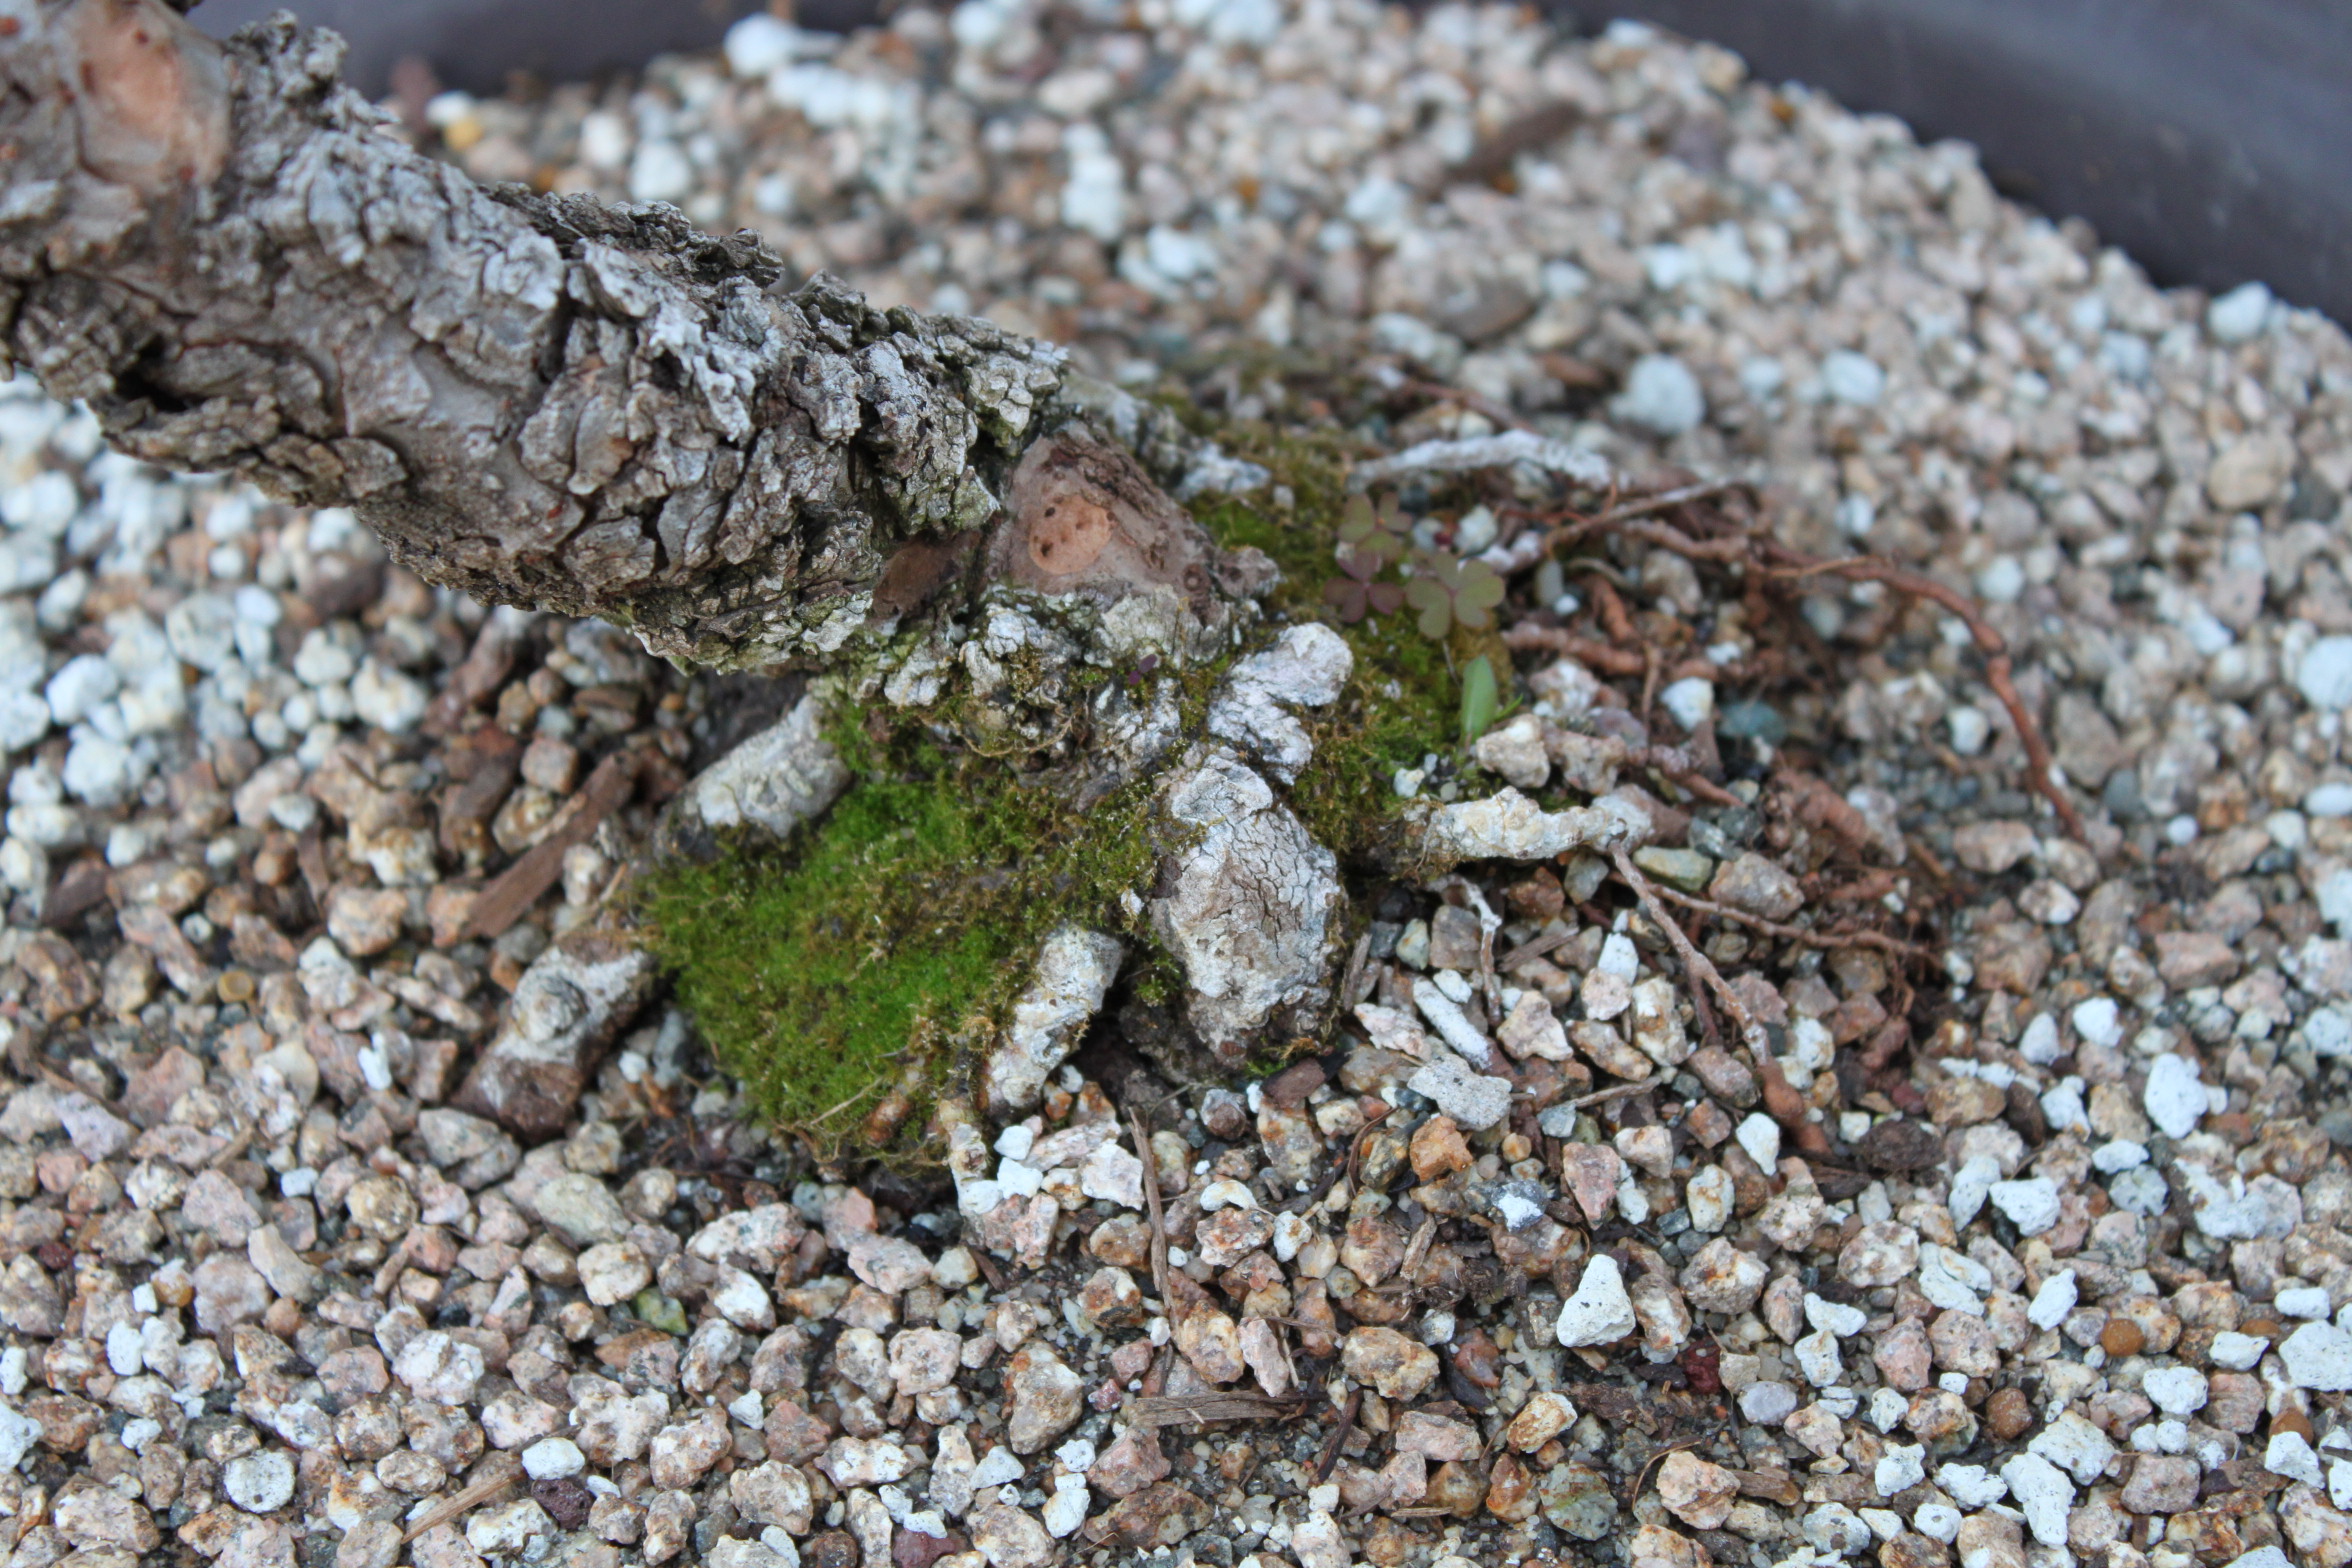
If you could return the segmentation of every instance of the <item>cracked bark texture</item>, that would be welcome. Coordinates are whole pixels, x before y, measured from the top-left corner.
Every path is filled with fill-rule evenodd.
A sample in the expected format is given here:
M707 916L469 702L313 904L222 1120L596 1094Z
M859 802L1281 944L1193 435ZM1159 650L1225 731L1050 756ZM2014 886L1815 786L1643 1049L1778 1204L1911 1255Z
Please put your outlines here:
M480 598L614 620L662 655L726 667L836 651L868 620L893 557L930 553L989 522L1061 374L1061 353L978 322L875 309L826 277L786 293L776 260L750 240L695 234L674 210L485 188L400 142L382 113L337 82L341 43L281 18L214 45L157 0L0 0L0 350L58 397L87 399L117 447L162 466L233 473L297 504L352 506L406 567Z

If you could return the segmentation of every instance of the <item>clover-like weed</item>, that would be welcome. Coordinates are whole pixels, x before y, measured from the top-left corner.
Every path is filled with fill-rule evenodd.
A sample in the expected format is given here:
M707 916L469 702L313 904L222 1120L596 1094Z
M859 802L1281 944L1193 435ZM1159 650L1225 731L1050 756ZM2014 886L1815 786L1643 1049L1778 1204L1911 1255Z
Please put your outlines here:
M1492 624L1493 611L1504 602L1506 581L1492 567L1479 560L1462 561L1446 552L1432 550L1415 555L1416 573L1405 587L1406 602L1418 612L1418 627L1426 638L1443 641L1456 626L1480 631Z
M1409 548L1408 526L1393 498L1385 498L1377 507L1368 497L1352 496L1343 511L1336 557L1342 575L1326 583L1323 596L1344 623L1353 624L1372 614L1391 614L1404 603L1404 588L1395 582L1379 580L1382 573L1403 557Z

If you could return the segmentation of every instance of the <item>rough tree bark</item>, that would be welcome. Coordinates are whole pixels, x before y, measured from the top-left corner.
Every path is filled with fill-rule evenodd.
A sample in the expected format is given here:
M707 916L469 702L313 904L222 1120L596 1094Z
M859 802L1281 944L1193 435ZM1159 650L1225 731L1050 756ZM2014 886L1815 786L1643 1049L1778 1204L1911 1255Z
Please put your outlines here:
M724 667L836 652L865 626L890 623L957 569L1107 592L1167 582L1211 614L1237 580L1116 443L1083 442L1019 471L1063 379L1061 352L976 321L875 309L828 278L784 290L777 261L753 240L699 235L672 209L486 188L402 143L379 110L337 83L340 42L282 19L215 45L157 0L7 0L0 4L0 348L58 397L87 399L116 446L160 465L234 473L299 504L352 506L404 566L485 600L609 618L671 658ZM1042 525L980 559L970 545L1016 487Z

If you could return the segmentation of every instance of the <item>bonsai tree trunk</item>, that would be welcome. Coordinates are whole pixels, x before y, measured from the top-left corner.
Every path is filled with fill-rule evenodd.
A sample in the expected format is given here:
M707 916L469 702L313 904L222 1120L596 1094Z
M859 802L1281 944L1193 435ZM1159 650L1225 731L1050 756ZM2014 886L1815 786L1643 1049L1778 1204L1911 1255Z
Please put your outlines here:
M0 177L0 349L58 397L86 399L118 448L163 466L232 472L293 503L352 507L410 570L484 600L608 618L672 659L726 667L836 652L868 626L891 627L962 569L1104 597L1169 584L1207 621L1234 583L1202 537L1117 444L1092 440L1021 471L1063 381L1061 352L976 321L878 310L828 278L785 292L778 262L751 239L696 234L675 210L488 188L404 145L373 106L337 83L340 42L278 20L216 45L157 0L30 0L0 38L0 132L12 150ZM1013 538L983 562L971 545L1016 489Z

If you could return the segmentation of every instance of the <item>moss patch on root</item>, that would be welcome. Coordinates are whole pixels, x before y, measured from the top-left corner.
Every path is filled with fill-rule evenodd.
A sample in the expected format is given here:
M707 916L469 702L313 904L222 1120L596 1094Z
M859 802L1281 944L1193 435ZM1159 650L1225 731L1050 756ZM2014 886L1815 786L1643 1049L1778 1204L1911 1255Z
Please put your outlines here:
M824 818L781 847L735 843L709 864L665 866L644 895L654 947L721 1065L743 1083L758 1110L829 1158L850 1151L913 1158L930 1102L942 1084L968 1078L1022 987L1043 936L1063 921L1128 932L1119 894L1149 882L1148 791L1131 787L1080 812L1057 781L1025 777L997 760L900 740L853 748L857 781Z
M1363 868L1403 804L1394 793L1394 774L1433 753L1448 754L1459 741L1460 667L1487 643L1462 631L1442 646L1422 636L1407 613L1373 616L1352 624L1341 622L1322 598L1324 585L1336 575L1335 553L1346 491L1347 438L1334 431L1294 431L1257 422L1234 422L1210 431L1228 452L1266 467L1293 499L1287 516L1271 511L1265 494L1221 498L1197 511L1200 522L1227 548L1250 546L1265 551L1283 571L1269 608L1290 620L1323 620L1345 637L1355 658L1352 676L1339 702L1309 719L1317 754L1288 795L1302 822L1350 868ZM1498 670L1510 668L1498 645L1493 654Z
M1130 939L1126 984L1137 998L1173 1000L1181 981L1121 899L1152 882L1150 780L1080 808L1068 774L940 745L935 736L956 731L953 709L890 717L891 730L842 725L833 736L856 780L830 813L783 845L731 842L712 862L667 864L650 879L641 900L655 949L721 1065L745 1085L757 1110L828 1158L856 1152L910 1163L936 1156L920 1146L930 1101L948 1085L967 1085L1022 988L1044 935L1073 920ZM1278 513L1263 495L1203 502L1195 514L1222 546L1264 549L1284 571L1270 607L1282 619L1332 621L1355 652L1355 671L1339 703L1309 719L1317 756L1287 797L1304 822L1351 872L1370 871L1381 836L1398 812L1393 774L1459 742L1459 666L1477 647L1429 643L1403 614L1340 625L1323 602L1345 495L1347 441L1337 434L1233 423L1210 431L1231 452L1267 466L1294 501ZM1196 732L1228 659L1177 673L1187 729Z

